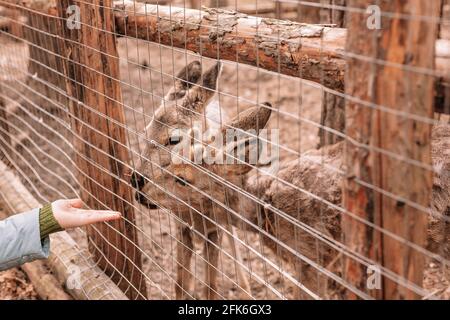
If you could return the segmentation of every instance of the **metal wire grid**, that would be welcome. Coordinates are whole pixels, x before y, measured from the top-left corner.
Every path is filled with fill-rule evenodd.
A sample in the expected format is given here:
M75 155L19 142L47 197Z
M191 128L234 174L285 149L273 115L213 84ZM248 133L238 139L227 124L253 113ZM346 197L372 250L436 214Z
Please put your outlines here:
M64 198L79 194L81 188L94 198L98 198L78 183L74 172L83 176L113 197L118 196L94 180L85 172L79 170L73 160L75 153L106 174L113 175L93 160L76 151L67 137L53 128L52 123L60 125L71 139L82 139L67 123L67 107L50 99L36 89L25 79L30 78L42 86L69 100L77 100L51 83L17 67L16 62L7 60L6 65L11 80L2 82L2 97L8 105L15 104L22 115L6 109L10 130L20 133L25 129L36 136L37 140L29 139L25 142L11 134L12 145L2 138L1 150L40 200L47 202L57 198ZM204 234L181 219L178 214L159 206L158 213L150 212L136 203L126 203L134 208L138 217L137 222L129 221L138 232L141 243L137 245L130 241L160 274L159 278L147 270L139 270L149 285L149 297L173 299L173 287L177 285L174 266L179 264L179 258L174 255L173 245L180 243L178 231L174 230L173 223L190 228L191 232L202 240L215 246L222 256L222 263L215 267L219 274L219 281L245 291L241 286L237 277L237 268L243 269L250 280L260 284L246 293L252 298L293 298L289 288L296 287L312 299L329 298L305 287L283 260L266 249L256 236L249 237L249 230L235 235L227 226L219 225L211 215L185 201L162 185L158 185L149 178L148 183L166 192L167 196L188 207L206 221L215 224L221 232L233 238L245 255L247 262L237 259L221 245L217 246ZM153 118L156 108L167 92L167 88L177 80L175 74L192 59L199 59L203 65L210 64L209 60L188 51L135 39L126 35L120 40L123 47L120 57L122 79L113 79L120 83L124 91L124 101L115 101L124 107L127 114L127 123L124 127L128 135L130 146L114 141L128 148L133 157L131 164L120 163L134 171L138 170L136 162L147 162L171 178L178 178L173 173L144 155L142 148L147 144L155 144L159 151L179 156L165 146L157 143L144 131L140 122L146 124ZM387 106L377 105L313 83L268 72L260 68L244 67L238 63L223 61L228 70L234 69L236 74L236 90L233 95L223 88L219 78L218 93L220 99L235 99L236 114L241 112L243 103L269 108L261 103L259 79L265 75L275 79L277 85L275 101L282 100L281 83L286 80L294 82L301 93L306 88L336 95L364 106L434 125L441 125L443 121L397 111ZM189 159L183 159L210 179L240 193L316 239L318 248L322 245L329 246L347 257L367 266L377 263L349 249L340 239L336 239L262 200L257 196L196 164ZM314 261L267 232L265 228L253 223L231 208L212 197L213 189L209 193L188 182L189 192L200 194L212 202L214 207L222 208L252 227L261 236L267 237L276 243L279 249L285 250L344 288L353 292L361 298L368 299L372 298L346 281L341 274L328 270L321 260ZM347 215L443 264L448 263L447 259L363 219L359 218L341 206L330 202L304 188L282 180L275 174L268 174L253 166L256 175L265 175L336 210L341 215ZM299 95L298 113L286 111L276 105L272 108L272 125L281 130L301 130L304 125L330 132L343 138L350 139L345 133L325 126L303 115L303 97ZM439 173L431 166L392 152L361 143L351 141L359 147L382 154L435 173ZM431 298L435 294L382 267L381 274L424 297ZM242 69L256 72L256 98L248 98L239 94L246 84L240 77ZM202 287L210 285L204 280L204 270L198 271L197 260L210 265L208 260L194 249L185 247L195 256L194 265L190 268L183 266ZM430 209L363 181L356 182L429 215ZM321 2L295 1L275 1L279 3L293 3L300 6L349 11L355 9ZM2 36L9 39L15 38L30 47L35 47L60 59L68 58L44 48L49 48L23 39L1 30ZM304 150L300 140L297 151L285 141L276 145L289 156L298 159ZM344 177L346 171L307 157L300 160L318 164ZM64 176L56 174L44 164L42 156L47 157L64 170ZM392 66L440 78L436 70L426 70L400 65ZM161 252L169 250L170 270L154 254L154 247ZM377 65L390 64L370 57L351 55L346 51L343 56L364 60ZM405 15L404 19L423 19L441 24L447 21L441 18ZM31 61L57 76L67 78L61 70L56 70L36 60ZM287 128L282 126L280 116L291 118L298 124L298 128ZM112 139L81 119L77 119L85 126L108 139ZM80 106L102 117L107 117L91 107L80 102ZM149 75L150 91L143 86L143 72ZM61 160L43 150L44 143L56 154L63 156ZM49 37L56 36L41 29L27 26L33 30ZM32 100L39 99L50 106L50 112ZM216 292L220 298L229 298L222 287ZM45 136L45 132L51 132L62 146ZM170 241L155 238L154 232L168 236ZM28 160L13 145L26 151L33 161ZM140 50L147 51L146 63L141 61ZM168 60L171 67L170 72L163 70L163 64ZM17 56L18 52L6 52L6 59ZM64 193L59 190L60 184L64 184L70 192ZM82 141L98 152L104 151L86 141ZM184 1L173 4L185 8L190 5ZM10 95L21 97L23 103L16 103ZM25 49L21 54L23 59L31 59ZM276 16L282 19L282 9L278 6ZM137 51L137 57L129 58L130 50ZM122 279L138 292L137 288L123 276ZM49 184L43 175L51 176L55 179ZM437 214L436 218L449 222L447 217ZM141 244L146 241L152 244L149 250ZM41 120L38 115L51 119L50 123ZM42 195L42 186L52 196ZM253 2L257 16L259 1ZM106 118L117 126L124 126L110 118ZM34 14L43 14L35 10L23 8ZM34 175L38 182L29 179L30 174ZM393 17L387 12L382 12L384 17ZM107 261L111 266L115 267L115 261ZM193 299L192 292L184 292ZM37 163L39 169L33 166L31 162ZM146 101L150 101L151 107L146 106ZM175 129L161 122L168 129ZM233 7L240 9L236 1ZM171 286L166 285L165 280L169 280ZM225 265L226 258L232 261ZM145 223L150 225L148 233ZM132 262L127 256L123 254L125 259ZM220 118L219 125L225 125ZM84 230L76 230L83 235ZM119 275L124 270L116 270ZM275 40L280 41L279 33ZM154 223L156 214L159 220ZM153 224L160 229L155 231ZM98 49L87 47L90 51ZM0 5L7 3L0 0ZM158 79L153 79L155 73ZM110 227L115 232L121 232Z

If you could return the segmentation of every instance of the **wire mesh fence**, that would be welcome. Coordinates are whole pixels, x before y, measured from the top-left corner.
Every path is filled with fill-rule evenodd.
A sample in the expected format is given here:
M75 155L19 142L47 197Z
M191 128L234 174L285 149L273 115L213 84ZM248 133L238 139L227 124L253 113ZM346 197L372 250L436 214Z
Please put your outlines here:
M449 299L450 209L450 1L315 0L249 1L108 1L26 1L0 0L0 155L39 202L44 203L61 198L81 197L87 207L122 211L123 220L70 231L85 258L91 260L132 299ZM2 206L9 202L2 194Z

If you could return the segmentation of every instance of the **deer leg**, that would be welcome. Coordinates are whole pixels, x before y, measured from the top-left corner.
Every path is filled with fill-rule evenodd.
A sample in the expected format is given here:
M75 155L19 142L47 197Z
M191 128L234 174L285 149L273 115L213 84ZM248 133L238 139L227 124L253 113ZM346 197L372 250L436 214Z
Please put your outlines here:
M251 298L251 289L250 284L248 278L245 274L240 265L243 264L243 261L240 250L238 249L237 244L235 240L237 237L237 233L235 228L228 224L228 229L232 235L227 234L227 239L231 248L232 252L231 252L234 259L240 263L235 264L238 286L241 291L240 295L240 299L246 300Z
M294 288L294 292L293 297L294 300L303 300L304 298L303 291L300 287L296 285ZM297 276L298 277L296 277L299 282L302 282L302 271L303 267L302 263L297 263L296 268L295 266L296 272L295 272Z
M300 263L297 267L297 277L298 281L302 283L310 292L310 293L304 290L297 286L295 288L294 295L294 299L299 300L324 299L326 298L326 294L328 289L328 279L321 271L317 270L312 266L305 263ZM314 294L315 296L311 295Z
M177 243L177 258L178 262L177 271L177 284L175 288L176 298L177 300L184 299L192 299L189 295L191 292L192 282L193 284L192 277L190 267L193 250L194 250L191 231L188 228L184 227L181 230L181 241Z
M218 299L217 286L217 272L219 253L218 246L220 243L220 236L218 230L208 233L208 239L211 240L205 242L204 250L205 264L206 280L207 286L205 289L205 293L206 299L214 300Z
M317 274L313 271L309 265L303 262L298 262L296 268L297 280L307 289L313 293L317 293ZM304 289L299 286L295 286L294 293L294 300L309 300L313 299L311 295Z

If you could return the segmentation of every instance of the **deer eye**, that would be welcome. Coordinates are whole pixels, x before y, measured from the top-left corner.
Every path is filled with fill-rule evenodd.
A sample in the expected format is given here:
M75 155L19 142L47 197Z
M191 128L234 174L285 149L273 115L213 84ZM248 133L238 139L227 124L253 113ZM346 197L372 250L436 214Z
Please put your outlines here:
M165 144L166 146L171 145L175 145L182 141L182 131L179 129L174 129L169 135L169 137Z
M166 145L174 145L178 144L181 140L179 136L172 136L174 137L170 137L167 142Z
M175 182L181 185L181 186L185 186L187 185L187 181L184 179L180 177L175 177Z

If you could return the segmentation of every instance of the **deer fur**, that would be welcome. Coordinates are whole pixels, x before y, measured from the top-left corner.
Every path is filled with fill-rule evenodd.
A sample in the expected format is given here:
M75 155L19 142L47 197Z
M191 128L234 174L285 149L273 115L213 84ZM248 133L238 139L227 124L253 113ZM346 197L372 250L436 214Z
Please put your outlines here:
M277 210L331 239L340 240L342 235L341 228L341 213L334 208L341 206L343 177L338 171L343 169L343 151L344 141L340 143L304 153L300 158L280 165L280 169L276 175L260 173L242 177L247 172L244 166L235 164L223 166L204 166L209 170L225 178L230 182L238 185L236 178L242 178L240 186L249 193L258 197L265 205L257 204L241 192L227 188L219 183L214 187L211 197L223 202L234 211L275 238L262 235L263 243L275 253L297 269L297 280L307 288L310 293L297 289L296 298L309 298L311 292L319 297L323 297L329 285L328 277L322 271L318 271L312 264L313 263L330 271L339 255L337 250L317 240L317 237L281 217ZM434 177L434 183L429 218L427 249L449 259L450 230L449 225L441 216L450 217L450 163L449 159L450 141L450 126L443 125L433 128L432 149L433 163L437 172ZM173 166L173 172L189 179L190 183L200 189L207 190L205 177L190 166L182 172L179 167ZM282 243L310 261L304 261L279 244ZM232 222L241 229L244 224L233 216ZM197 192L195 201L201 202L204 196ZM240 122L234 122L233 127L244 121L245 115L240 115ZM444 267L448 277L448 265ZM254 228L243 227L249 231Z
M322 200L337 206L341 206L343 177L333 169L342 170L344 141L321 149L308 151L298 159L281 165L276 179L268 175L251 176L246 181L245 189L253 194L258 195L260 199L290 216L300 222L315 229L324 235L337 240L341 240L341 213L323 202ZM276 253L292 264L297 264L297 279L313 292L322 297L328 288L328 281L323 273L318 271L309 264L299 260L296 256L279 246L277 242L281 242L311 260L328 269L336 260L338 252L334 249L317 241L315 237L295 226L291 223L280 217L278 213L260 206L256 211L243 212L244 216L262 228L279 241L274 241L268 237L263 236L263 242ZM432 159L436 172L433 186L427 234L427 249L442 256L448 260L450 256L450 223L443 218L450 218L450 125L438 125L433 128L432 143ZM444 265L444 271L449 278L449 266ZM300 298L308 296L299 291L296 296ZM319 199L315 198L309 194L316 195ZM307 193L299 191L304 189Z
M340 240L342 235L341 230L341 213L321 201L303 192L297 191L299 188L337 206L341 206L343 177L333 169L342 170L344 141L337 144L306 152L297 160L282 164L276 179L266 175L250 177L246 182L246 190L253 194L258 194L260 199L297 220L311 227L332 239ZM432 133L432 160L435 171L430 210L428 217L427 242L426 248L433 253L437 253L448 260L450 256L450 224L448 220L450 216L450 126L442 124L434 127ZM281 218L274 211L262 208L260 215L250 211L243 214L260 226L281 242L324 267L329 267L336 259L338 252L330 247L318 243L313 236ZM319 272L307 263L301 262L298 265L298 278L306 287L322 296L327 288L328 283L323 273ZM267 237L263 237L264 243L292 264L300 260L291 253L279 248L276 242ZM449 265L443 265L445 276L449 277ZM299 293L299 297L305 296Z

